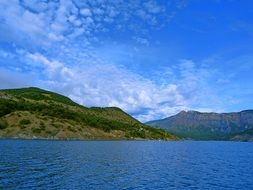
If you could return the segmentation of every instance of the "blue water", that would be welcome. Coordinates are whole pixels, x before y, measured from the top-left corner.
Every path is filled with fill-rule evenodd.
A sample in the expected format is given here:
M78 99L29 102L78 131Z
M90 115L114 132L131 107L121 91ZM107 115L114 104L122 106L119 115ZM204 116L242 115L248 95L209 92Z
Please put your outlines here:
M192 141L174 142L152 141L50 141L28 140L0 140L0 189L111 189L187 189L253 189L253 143L231 142L208 142Z

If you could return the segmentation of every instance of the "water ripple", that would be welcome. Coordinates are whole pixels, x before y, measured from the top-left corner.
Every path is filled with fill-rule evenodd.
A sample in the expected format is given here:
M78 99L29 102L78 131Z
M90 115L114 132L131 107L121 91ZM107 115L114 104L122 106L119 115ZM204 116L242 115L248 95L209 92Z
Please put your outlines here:
M253 185L253 143L219 142L197 142L187 141L183 142L131 141L48 141L13 140L0 140L0 189L111 189L123 189L127 190L140 189L216 189L252 189Z

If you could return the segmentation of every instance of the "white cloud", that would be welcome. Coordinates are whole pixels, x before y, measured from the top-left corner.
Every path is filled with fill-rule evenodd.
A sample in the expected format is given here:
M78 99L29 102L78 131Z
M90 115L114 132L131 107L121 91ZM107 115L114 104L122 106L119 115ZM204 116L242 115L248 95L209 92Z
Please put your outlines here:
M5 24L4 28L8 30L12 33L11 37L16 36L16 38L25 36L27 39L27 36L33 40L34 40L35 36L39 37L39 38L46 34L46 25L43 20L43 15L39 14L36 14L24 9L20 6L18 1L1 1L0 4L0 16L2 20L2 22Z
M24 62L31 71L36 73L37 69L44 77L37 82L38 86L63 93L79 103L88 106L116 106L121 108L134 116L141 121L145 121L163 118L174 114L182 110L189 110L193 109L201 111L212 111L214 106L218 111L223 109L216 105L222 105L221 100L209 87L210 76L215 76L215 70L208 68L204 65L198 64L190 60L181 60L175 67L164 69L165 71L169 71L169 75L164 76L174 78L176 75L176 80L165 80L161 83L157 83L151 80L133 72L125 67L115 66L114 64L108 63L93 55L82 53L69 49L66 50L70 53L64 52L65 57L61 61L54 58L50 58L40 53L31 53L18 50L26 59ZM79 63L74 65L69 63L69 61ZM74 60L69 60L70 56L74 56Z
M157 1L151 0L144 2L126 1L106 1L106 2L99 0L89 1L67 0L52 1L48 2L36 0L32 1L26 0L21 1L15 0L8 1L0 1L0 16L4 23L0 28L6 37L10 31L13 34L9 34L9 38L16 43L25 44L24 42L38 45L39 47L43 46L47 47L57 42L73 43L74 38L82 36L86 40L91 41L96 37L94 33L102 33L117 29L124 29L131 30L137 33L139 32L141 27L147 24L153 25L157 24L157 17L164 13L164 7L159 3ZM137 15L142 21L138 19L138 23L131 24L127 22L135 19ZM111 27L107 27L109 23ZM13 36L16 36L14 40Z
M64 40L64 36L62 35L57 35L54 33L50 32L48 35L48 38L53 41L63 41Z
M57 75L60 70L64 69L64 67L62 63L58 61L51 61L49 60L44 56L38 53L33 54L29 53L28 55L27 53L27 58L31 60L33 65L34 63L36 67L37 66L41 66L45 68L46 69L49 76L51 78ZM42 64L43 65L38 65L38 64Z
M80 8L80 14L83 16L88 17L92 16L92 14L90 10L91 9L86 8L82 8L81 10Z
M19 2L21 3L21 4L26 7L32 10L37 12L41 12L45 11L48 7L48 4L45 2L38 0L32 0L34 1L28 0L23 0Z
M139 37L133 37L133 40L138 44L142 45L149 46L150 43L148 39L143 38Z
M64 93L78 102L87 106L117 106L132 114L143 121L145 121L165 116L186 107L186 103L183 96L179 92L177 85L173 84L162 85L158 85L148 79L147 79L124 68L117 67L113 65L104 63L87 63L72 67L67 67L66 64L56 60L50 60L44 56L38 53L34 54L28 53L27 58L34 64L31 66L38 66L38 64L42 67L47 74L49 80L41 81L41 86L50 86L50 88Z
M104 10L100 8L95 8L92 10L94 14L99 15L103 15L104 14Z
M145 2L144 5L148 12L153 13L151 14L155 14L159 13L165 9L160 6L154 1L147 1L149 2Z

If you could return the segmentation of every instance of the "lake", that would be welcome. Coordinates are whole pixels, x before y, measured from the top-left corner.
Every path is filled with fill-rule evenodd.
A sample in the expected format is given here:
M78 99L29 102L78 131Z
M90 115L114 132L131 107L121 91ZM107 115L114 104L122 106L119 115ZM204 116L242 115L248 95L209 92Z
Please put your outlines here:
M127 190L136 189L243 189L253 189L253 143L242 142L186 141L177 142L155 141L61 141L27 140L0 140L0 189L106 189L123 189Z

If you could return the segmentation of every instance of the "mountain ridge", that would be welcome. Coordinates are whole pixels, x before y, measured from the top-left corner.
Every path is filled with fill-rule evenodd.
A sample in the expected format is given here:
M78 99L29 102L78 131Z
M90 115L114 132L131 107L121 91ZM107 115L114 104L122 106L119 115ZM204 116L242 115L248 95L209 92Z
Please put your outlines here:
M235 139L234 136L237 136L236 140L240 140L240 136L244 131L244 137L247 136L250 141L253 139L251 133L248 135L246 135L246 131L253 128L253 109L246 109L248 110L243 110L239 112L216 113L214 112L200 112L192 110L190 111L182 111L175 115L159 120L150 121L146 123L151 126L156 127L162 128L169 132L182 137L186 138L190 138L198 140L226 140ZM248 139L242 138L244 140Z

